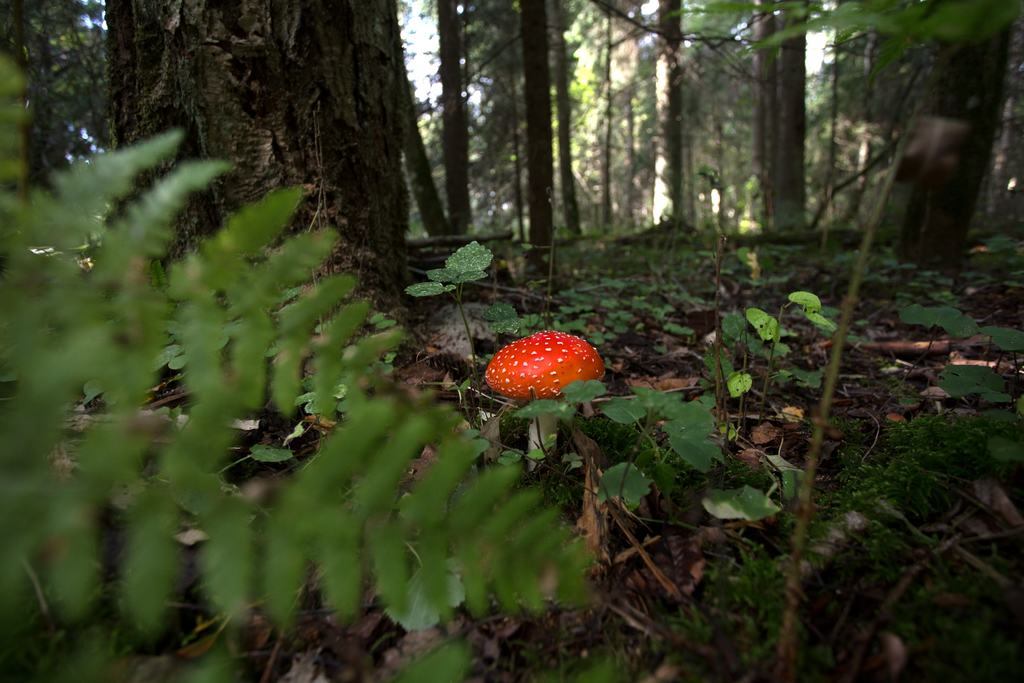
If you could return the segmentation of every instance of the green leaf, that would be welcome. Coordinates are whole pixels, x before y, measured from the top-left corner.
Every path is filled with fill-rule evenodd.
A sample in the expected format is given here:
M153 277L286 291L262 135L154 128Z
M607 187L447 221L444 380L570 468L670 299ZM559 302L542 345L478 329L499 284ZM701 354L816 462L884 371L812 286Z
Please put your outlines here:
M288 461L294 457L292 451L288 449L259 444L252 447L250 453L250 457L255 461L267 463L275 463Z
M591 401L605 394L606 390L605 385L599 380L587 380L583 381L574 381L563 388L561 393L564 398L571 403L585 403Z
M103 388L101 384L95 380L89 380L84 384L82 392L83 392L83 403L87 404L103 393Z
M821 311L822 305L819 297L812 293L804 291L794 291L788 295L788 300L802 307L806 313L817 313Z
M502 302L491 305L483 314L483 318L490 323L492 330L496 333L500 334L504 333L513 334L518 334L521 325L521 321L516 312L515 308L509 304Z
M918 304L913 304L900 311L900 318L904 323L920 325L927 327L941 326L950 336L961 338L969 337L979 332L979 328L974 320L957 309L949 306L925 307Z
M446 260L445 267L459 273L472 273L485 271L492 262L493 254L488 248L474 241L459 249Z
M755 521L775 514L782 509L762 492L746 485L741 488L725 490L711 490L707 496L702 499L702 505L707 512L718 519L738 519L750 521Z
M389 607L385 611L388 616L408 631L415 631L427 629L437 625L441 620L441 614L434 605L423 584L422 571L417 571L410 579L407 587L408 593L405 609L399 610ZM447 577L447 591L444 598L449 607L455 608L461 605L465 599L465 591L461 580L455 572L449 571Z
M670 435L675 433L689 437L703 437L714 432L714 417L708 407L697 401L688 401L673 409L670 421L663 426L663 430Z
M970 395L978 395L984 400L996 403L1003 403L1011 401L1011 397L1004 392L1005 384L1003 378L988 367L964 365L950 365L945 368L940 377L939 386L948 393L951 397L958 398Z
M988 439L987 447L990 454L995 460L1003 462L1024 462L1024 443L1000 436L993 436Z
M637 506L645 495L649 492L651 481L638 470L635 464L624 462L613 466L604 472L599 484L598 499L603 502L615 497L621 497L624 503L631 508Z
M755 329L762 340L768 342L778 342L781 338L781 332L778 320L764 311L755 307L751 307L746 310L746 319Z
M602 411L605 416L614 421L623 424L629 424L637 422L646 417L647 411L645 407L637 400L633 400L619 397L610 400L601 406Z
M990 336L994 344L1004 351L1013 352L1020 352L1024 351L1024 332L1009 328L991 326L987 326L980 329L980 332Z
M445 285L439 282L421 282L406 287L405 292L412 296L419 297L434 296L455 290L453 285Z
M525 406L515 411L514 416L521 418L530 419L546 415L553 415L560 418L566 419L572 416L575 411L575 407L561 401L548 399L540 399L532 401Z
M837 329L836 323L817 312L805 312L805 317L814 325L826 333L831 334Z
M822 370L807 371L797 367L793 367L788 370L797 381L807 387L816 389L821 386L822 378L823 374Z
M746 393L752 388L753 382L753 378L749 373L743 372L735 372L727 378L727 387L731 397L736 398Z
M666 430L669 437L669 444L672 449L682 460L695 469L701 472L708 472L714 462L723 460L720 447L703 436L690 433Z
M401 674L395 679L393 683L445 683L462 681L469 670L471 659L471 652L468 646L461 643L448 643L430 652L402 670Z

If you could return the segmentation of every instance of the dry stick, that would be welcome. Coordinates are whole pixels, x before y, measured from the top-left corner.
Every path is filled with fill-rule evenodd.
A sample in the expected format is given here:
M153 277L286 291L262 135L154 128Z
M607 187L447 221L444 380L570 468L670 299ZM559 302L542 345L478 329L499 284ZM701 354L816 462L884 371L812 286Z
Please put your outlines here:
M808 529L813 515L812 498L816 474L824 439L824 431L828 421L838 380L843 350L854 312L874 237L883 218L885 208L895 182L896 170L909 136L904 134L897 144L890 169L885 179L869 222L866 227L842 307L839 325L833 343L823 391L814 425L811 445L806 459L805 474L801 479L791 553L786 575L785 594L786 604L776 650L776 678L787 683L794 681L799 642L797 624L802 597L800 567L806 544ZM941 65L948 56L948 51L937 59L925 95L930 91ZM918 119L927 96L921 96L911 122Z

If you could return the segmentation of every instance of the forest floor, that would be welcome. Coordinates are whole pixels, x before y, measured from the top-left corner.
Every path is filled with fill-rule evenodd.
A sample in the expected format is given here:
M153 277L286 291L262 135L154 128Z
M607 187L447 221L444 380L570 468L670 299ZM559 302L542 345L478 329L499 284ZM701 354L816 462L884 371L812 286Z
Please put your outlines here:
M300 612L295 628L282 636L258 618L247 628L242 651L253 681L386 680L404 664L451 636L462 638L473 650L472 680L769 681L785 600L784 575L793 524L795 468L803 468L830 347L828 337L786 304L790 291L809 291L821 297L824 316L836 319L853 258L853 249L821 256L815 248L765 243L725 250L717 287L714 252L700 244L588 239L559 248L559 279L526 276L524 251L499 245L489 278L464 289L480 365L513 335L496 335L480 320L483 309L499 301L513 305L523 320L520 335L551 327L586 337L605 358L607 392L562 428L558 445L524 475L596 549L590 602L579 606L560 605L538 615L496 614L479 620L460 612L448 625L408 632L375 607L347 626L315 604ZM967 320L937 306L954 307L979 325L1019 329L1024 318L1024 261L1013 241L996 237L974 253L957 279L910 267L883 252L870 265L842 366L819 469L806 567L798 681L951 680L992 681L1024 680L1024 479L1021 421L1013 412L1021 395L1020 354L1002 350ZM443 298L414 299L407 326L419 340L393 358L393 374L410 393L429 393L463 411L467 421L502 445L485 455L498 468L510 454L525 451L527 425L484 388L471 386L465 329L455 307ZM692 399L716 394L705 357L716 328L716 305L729 342L729 361L753 375L753 386L743 399L727 399L729 432L720 439L725 456L706 473L695 471L637 425L604 416L602 402L643 387ZM652 484L631 506L613 498L585 511L581 450L605 468L628 460L644 470ZM746 486L768 493L781 511L756 521L715 519L702 504L710 489L734 490ZM770 359L740 333L749 306L780 314L783 334ZM200 656L216 639L216 622L182 615L182 640L169 646L178 659ZM292 465L247 462L229 475L235 485L288 474ZM992 368L1003 386L957 384L946 368ZM944 327L909 324L906 309L914 304L942 312ZM281 441L292 427L267 420L248 440ZM290 445L300 459L316 449L315 439L305 435ZM439 266L449 252L417 256L423 269ZM136 680L161 680L151 671ZM378 315L377 326L394 324Z

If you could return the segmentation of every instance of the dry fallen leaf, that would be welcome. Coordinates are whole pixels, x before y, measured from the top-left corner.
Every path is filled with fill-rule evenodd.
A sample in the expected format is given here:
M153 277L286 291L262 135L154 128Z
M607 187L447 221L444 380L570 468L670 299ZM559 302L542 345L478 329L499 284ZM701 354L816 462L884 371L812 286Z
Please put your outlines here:
M902 415L898 413L891 412L886 415L886 419L891 422L895 422L900 423L906 422L906 418Z
M588 550L601 561L608 561L607 540L607 522L604 506L598 499L597 493L599 478L598 463L603 460L603 454L595 441L578 430L573 430L573 441L584 463L584 487L581 514L576 524L583 536Z
M782 430L778 427L768 422L764 422L752 428L751 435L751 440L756 445L763 445L771 443L778 440L782 435Z
M802 408L795 406L785 406L781 411L784 418L789 421L796 422L804 419L805 412Z

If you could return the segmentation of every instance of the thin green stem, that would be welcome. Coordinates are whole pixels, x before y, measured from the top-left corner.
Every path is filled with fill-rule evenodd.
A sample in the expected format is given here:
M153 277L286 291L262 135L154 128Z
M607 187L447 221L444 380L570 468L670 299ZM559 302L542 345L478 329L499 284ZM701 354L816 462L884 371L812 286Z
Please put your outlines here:
M812 501L816 474L823 444L825 428L829 419L847 335L849 331L873 243L894 185L899 161L902 157L909 135L903 135L898 143L893 156L894 161L886 175L870 218L866 226L842 306L840 320L832 348L823 391L814 423L811 444L806 458L805 471L800 483L795 525L791 540L791 549L785 584L785 607L776 650L776 679L788 683L795 680L799 640L797 624L803 595L801 585L801 566L813 513ZM941 55L933 69L932 79L925 92L930 92L941 64L950 56L947 50ZM927 97L922 96L914 113L910 119L911 123L917 120Z

